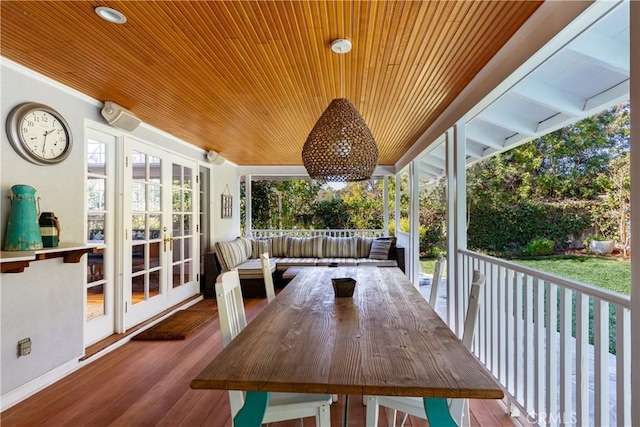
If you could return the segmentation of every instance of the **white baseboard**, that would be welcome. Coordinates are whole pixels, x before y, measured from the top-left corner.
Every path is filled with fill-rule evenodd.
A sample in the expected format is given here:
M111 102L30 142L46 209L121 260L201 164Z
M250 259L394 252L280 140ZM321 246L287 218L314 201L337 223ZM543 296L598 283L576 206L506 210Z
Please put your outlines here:
M130 341L132 337L161 321L178 311L193 305L202 300L201 296L190 301L170 312L133 334L129 335L114 343L83 361L77 359L69 361L22 385L0 396L0 411L4 411L26 399L45 388L51 385L68 375L120 347Z
M77 369L79 365L78 360L72 360L57 367L34 379L0 396L1 412L13 406L68 375Z

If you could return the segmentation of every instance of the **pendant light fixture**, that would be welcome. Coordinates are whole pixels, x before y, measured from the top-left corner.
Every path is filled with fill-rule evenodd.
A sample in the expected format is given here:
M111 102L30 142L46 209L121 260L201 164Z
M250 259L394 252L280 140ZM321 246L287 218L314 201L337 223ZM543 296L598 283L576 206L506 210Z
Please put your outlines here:
M345 98L338 98L332 100L317 122L308 136L303 147L302 156L303 163L310 177L315 180L344 182L361 181L370 179L378 162L378 150L373 135L355 106ZM344 39L338 39L331 43L332 51L343 55L351 50L351 43Z

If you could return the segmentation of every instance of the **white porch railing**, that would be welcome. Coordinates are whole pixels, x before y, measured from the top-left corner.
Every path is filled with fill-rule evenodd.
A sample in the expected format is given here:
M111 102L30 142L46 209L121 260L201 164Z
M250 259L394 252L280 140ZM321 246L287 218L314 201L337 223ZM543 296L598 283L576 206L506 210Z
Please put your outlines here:
M462 295L468 295L473 269L479 269L486 277L474 347L474 352L503 385L513 404L525 412L530 422L542 425L569 424L579 426L631 425L631 368L630 298L607 290L576 282L518 265L496 258L461 249L459 256L463 266ZM466 312L466 298L457 298L455 305L460 314Z
M269 230L263 229L255 229L250 231L251 237L257 238L270 237L282 235L286 235L294 237L309 237L316 236L345 237L357 236L368 237L379 237L385 235L384 230L380 229L287 229L273 229Z

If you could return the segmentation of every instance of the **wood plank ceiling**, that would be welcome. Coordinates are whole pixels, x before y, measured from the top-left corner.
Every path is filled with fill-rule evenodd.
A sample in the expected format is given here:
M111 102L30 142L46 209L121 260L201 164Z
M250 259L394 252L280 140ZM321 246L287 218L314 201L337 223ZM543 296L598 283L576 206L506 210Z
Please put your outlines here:
M0 3L1 55L101 101L111 100L130 109L145 122L204 149L216 151L238 165L301 165L301 147L316 121L333 98L346 97L354 103L373 132L380 151L380 165L394 164L540 5L539 1L305 1L68 1L4 1ZM94 12L95 6L110 6L127 15L128 22L120 26L100 19ZM332 53L329 46L335 38L347 38L353 42L353 50L344 56ZM63 112L65 106L51 105Z

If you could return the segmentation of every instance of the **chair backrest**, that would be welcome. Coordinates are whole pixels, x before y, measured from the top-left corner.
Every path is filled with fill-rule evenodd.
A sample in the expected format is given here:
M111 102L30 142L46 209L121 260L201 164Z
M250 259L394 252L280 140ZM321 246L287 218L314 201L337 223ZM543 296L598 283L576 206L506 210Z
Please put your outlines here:
M485 282L485 277L479 270L474 270L473 273L472 282L466 316L465 319L462 341L465 347L470 350L475 331L480 303L480 293Z
M239 277L237 269L232 269L219 275L216 284L216 296L223 347L226 347L244 328L247 324Z
M270 261L269 260L269 256L267 252L260 255L261 263L267 298L269 303L275 298L275 294L272 274Z
M439 254L437 259L435 263L430 293L429 303L435 310L437 301L442 275L446 261L442 254Z

